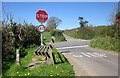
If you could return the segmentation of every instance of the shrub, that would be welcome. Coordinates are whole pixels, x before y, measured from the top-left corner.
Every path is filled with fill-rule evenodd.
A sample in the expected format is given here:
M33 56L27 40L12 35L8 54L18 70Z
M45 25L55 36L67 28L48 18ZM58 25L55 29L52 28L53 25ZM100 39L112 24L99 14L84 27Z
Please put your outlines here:
M91 39L95 36L95 32L90 28L92 27L82 27L84 28L80 28L78 32L79 36L79 38L84 39Z
M22 58L27 55L27 52L24 47L21 47L19 48L20 52L19 50L20 56Z
M120 40L115 38L114 38L108 36L104 37L97 37L91 40L90 45L92 47L97 48L95 47L107 50L110 50L119 52L120 50L120 44L119 46Z
M66 34L72 37L80 39L91 39L95 36L95 32L94 27L81 27L83 28L79 28L70 30L66 30L65 33Z
M63 36L62 31L58 30L52 30L50 31L51 35L55 37L55 41L65 41L65 37Z
M2 32L2 58L3 66L3 70L7 70L12 62L14 62L16 57L15 54L16 56L16 49L18 49L19 47L20 51L20 57L24 57L27 53L25 50L25 48L26 48L32 44L34 44L39 45L40 41L40 33L36 31L36 27L35 27L31 25L25 26L20 25L22 24L15 24L17 23L13 24L9 25L10 26L3 27ZM18 34L20 33L19 29L20 31L20 27L23 29L21 29L21 33L20 35L22 39L22 40L19 39Z

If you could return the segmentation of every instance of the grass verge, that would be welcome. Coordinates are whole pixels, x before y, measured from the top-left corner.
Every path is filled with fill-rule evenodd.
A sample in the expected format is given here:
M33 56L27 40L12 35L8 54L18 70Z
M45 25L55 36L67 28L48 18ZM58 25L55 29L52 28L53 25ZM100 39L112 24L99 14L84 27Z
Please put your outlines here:
M66 59L61 53L58 53L58 52L54 47L53 51L53 55L55 58L55 64L53 65L40 65L36 67L32 68L24 68L31 62L33 55L33 53L36 47L31 47L33 48L29 48L27 49L28 53L25 57L21 59L21 65L17 65L14 63L7 72L4 73L3 76L74 76L74 72L72 67L68 61Z
M119 46L120 40L106 36L107 37L97 37L91 40L90 45L91 47L96 48L100 48L101 49L113 51L120 52L120 44Z
M51 36L50 32L45 32L43 33L44 39L45 42L50 42L51 38Z
M55 37L55 42L58 42L65 41L65 39L64 35L63 35L61 30L52 30L50 31L51 35Z

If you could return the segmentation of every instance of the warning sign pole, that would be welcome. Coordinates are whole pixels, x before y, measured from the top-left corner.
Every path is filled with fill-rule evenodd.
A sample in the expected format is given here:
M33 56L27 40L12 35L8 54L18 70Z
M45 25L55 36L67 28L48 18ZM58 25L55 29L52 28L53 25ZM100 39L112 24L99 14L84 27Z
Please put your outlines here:
M45 45L43 43L43 33L45 30L45 26L42 24L47 21L48 17L48 14L43 10L39 10L36 14L36 18L41 24L38 28L37 30L40 32L41 32L41 37L40 35L41 39L40 37L41 41L41 45Z
M45 45L43 43L43 32L41 32L41 45ZM42 25L43 25L42 21L41 24Z

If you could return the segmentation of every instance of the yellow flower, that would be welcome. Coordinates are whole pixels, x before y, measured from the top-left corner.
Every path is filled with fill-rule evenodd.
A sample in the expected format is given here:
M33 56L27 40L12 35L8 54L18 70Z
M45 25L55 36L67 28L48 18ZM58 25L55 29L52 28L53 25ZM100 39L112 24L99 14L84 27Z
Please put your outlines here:
M25 76L27 75L26 73Z
M57 66L56 67L57 69Z
M29 71L28 74L29 75L30 75Z
M18 71L17 74L19 73Z

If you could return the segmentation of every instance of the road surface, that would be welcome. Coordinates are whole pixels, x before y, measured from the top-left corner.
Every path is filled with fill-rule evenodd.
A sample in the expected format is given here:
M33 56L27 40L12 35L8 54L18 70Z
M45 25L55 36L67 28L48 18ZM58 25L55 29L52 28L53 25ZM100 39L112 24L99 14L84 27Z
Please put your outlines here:
M89 44L90 41L85 40L69 39L67 36L68 40L67 38L68 41L64 42L56 42L54 46L61 52L62 52L71 64L72 64L75 71L75 75L78 76L118 76L118 55L115 53L108 52L101 50L95 49L90 47Z

